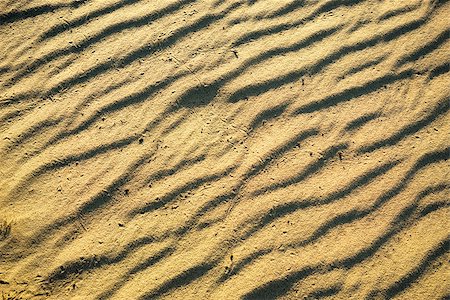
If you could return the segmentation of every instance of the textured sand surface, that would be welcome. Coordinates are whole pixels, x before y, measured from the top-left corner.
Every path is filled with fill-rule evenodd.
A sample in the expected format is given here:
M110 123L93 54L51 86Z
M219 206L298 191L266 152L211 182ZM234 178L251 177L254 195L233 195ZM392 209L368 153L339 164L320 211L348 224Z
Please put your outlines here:
M446 0L104 0L0 0L0 290L3 299L450 299L449 211L450 93L450 3Z

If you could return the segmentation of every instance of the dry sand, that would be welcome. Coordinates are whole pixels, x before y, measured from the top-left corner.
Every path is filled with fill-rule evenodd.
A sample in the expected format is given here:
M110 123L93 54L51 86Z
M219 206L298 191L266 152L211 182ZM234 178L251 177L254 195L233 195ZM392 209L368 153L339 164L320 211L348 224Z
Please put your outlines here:
M0 284L2 299L443 299L450 299L449 237L449 202L450 3L445 0L229 0L54 0L1 0L0 5Z

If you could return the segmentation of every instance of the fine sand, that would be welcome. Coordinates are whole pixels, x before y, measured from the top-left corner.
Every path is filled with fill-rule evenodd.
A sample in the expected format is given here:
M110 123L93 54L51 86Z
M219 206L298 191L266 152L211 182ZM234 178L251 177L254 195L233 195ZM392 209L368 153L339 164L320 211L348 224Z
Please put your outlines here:
M449 193L450 113L450 2L441 0L0 0L0 299L450 299L450 201Z

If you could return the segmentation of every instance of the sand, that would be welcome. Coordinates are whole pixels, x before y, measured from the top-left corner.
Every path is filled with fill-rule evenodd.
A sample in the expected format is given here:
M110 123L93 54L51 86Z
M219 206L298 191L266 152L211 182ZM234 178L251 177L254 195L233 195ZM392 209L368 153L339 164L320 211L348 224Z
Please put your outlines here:
M446 299L450 298L449 233L450 61L450 2L443 0L280 0L160 0L38 0L30 1L2 0L0 6L0 292L3 299Z

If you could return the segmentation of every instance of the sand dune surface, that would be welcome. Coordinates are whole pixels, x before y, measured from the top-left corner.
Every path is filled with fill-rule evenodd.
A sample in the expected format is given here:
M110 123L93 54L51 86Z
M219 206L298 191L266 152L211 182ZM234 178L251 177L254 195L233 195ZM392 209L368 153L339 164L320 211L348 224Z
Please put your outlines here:
M443 0L100 0L2 0L0 6L0 289L3 299L450 299L449 211L450 95L450 2Z

